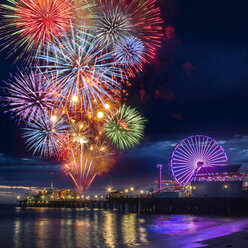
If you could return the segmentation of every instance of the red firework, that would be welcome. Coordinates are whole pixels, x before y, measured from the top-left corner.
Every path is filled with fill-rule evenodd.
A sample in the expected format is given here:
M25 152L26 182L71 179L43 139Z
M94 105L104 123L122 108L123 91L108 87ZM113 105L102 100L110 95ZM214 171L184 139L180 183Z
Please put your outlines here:
M15 49L11 49L11 53L17 50L21 51L20 57L26 52L39 54L44 49L44 45L46 41L59 36L70 27L70 21L73 16L73 6L71 0L7 0L8 4L1 5L2 20L3 24L0 29L3 42L3 46L7 47L11 45ZM29 58L25 60L31 59Z
M69 25L69 21L72 16L72 10L70 2L67 0L24 0L19 3L16 7L15 16L14 20L18 29L22 30L21 35L24 38L31 37L37 46L40 43L42 43L48 39L50 40L52 36L58 37Z

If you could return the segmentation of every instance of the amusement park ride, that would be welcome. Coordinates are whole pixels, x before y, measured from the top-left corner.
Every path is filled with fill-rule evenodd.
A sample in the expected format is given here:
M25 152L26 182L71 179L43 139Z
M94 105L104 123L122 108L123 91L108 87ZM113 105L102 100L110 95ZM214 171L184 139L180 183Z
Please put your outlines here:
M191 182L202 181L243 181L244 188L248 186L247 184L248 178L247 173L241 172L239 170L242 165L228 165L228 158L223 147L212 138L202 135L193 135L184 139L177 144L172 152L169 164L170 171L173 179L171 180L161 180L160 176L156 182L154 183L158 185L158 192L164 191L169 192L178 192L190 187ZM159 165L159 175L161 175L161 165Z

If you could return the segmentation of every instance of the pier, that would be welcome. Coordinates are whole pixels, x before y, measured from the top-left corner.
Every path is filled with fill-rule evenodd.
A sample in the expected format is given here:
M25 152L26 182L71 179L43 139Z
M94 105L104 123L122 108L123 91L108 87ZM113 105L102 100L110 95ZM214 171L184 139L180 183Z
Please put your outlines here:
M158 214L183 214L204 215L227 216L248 216L248 198L165 198L112 198L114 199L98 200L82 200L60 201L38 202L23 200L18 201L21 207L34 207L57 208L69 208L106 209L115 210L121 212L143 213Z

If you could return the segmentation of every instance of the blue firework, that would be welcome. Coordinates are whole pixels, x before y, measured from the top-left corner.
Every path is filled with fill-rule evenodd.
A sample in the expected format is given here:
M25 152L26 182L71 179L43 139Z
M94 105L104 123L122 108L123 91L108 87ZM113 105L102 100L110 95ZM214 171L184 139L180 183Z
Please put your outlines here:
M141 71L143 63L148 61L145 58L145 47L142 41L139 39L135 37L127 37L126 39L119 44L117 44L114 48L115 59L117 63L122 65L125 69L129 69L136 72Z
M51 56L42 55L40 59L47 61L47 65L42 66L48 73L51 76L56 75L57 79L54 83L57 92L60 92L62 98L67 99L71 99L76 96L83 107L84 105L85 112L89 107L92 111L92 99L95 102L104 104L106 98L114 100L113 94L117 94L116 89L120 87L116 79L123 76L113 60L113 52L103 52L107 49L100 47L97 39L86 31L83 25L80 29L74 29L72 25L70 34L65 33L61 38L54 38L55 42L48 42Z
M50 114L46 114L38 119L35 119L31 122L29 122L27 127L22 129L24 129L23 139L25 137L27 146L29 150L33 150L34 154L38 153L42 156L54 156L58 155L63 148L69 131L70 130L70 126L64 116L51 116Z

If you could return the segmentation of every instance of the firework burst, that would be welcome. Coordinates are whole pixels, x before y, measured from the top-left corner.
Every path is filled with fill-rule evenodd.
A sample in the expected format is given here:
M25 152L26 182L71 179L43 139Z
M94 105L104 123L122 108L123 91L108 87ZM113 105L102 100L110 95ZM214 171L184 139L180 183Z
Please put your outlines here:
M106 120L106 124L104 126L104 131L107 136L113 145L122 150L125 150L129 148L133 147L138 144L143 136L145 119L141 116L139 112L128 106L124 105L119 108L113 111L111 114L107 116Z
M54 103L53 92L49 85L46 82L45 77L36 70L31 69L24 72L20 70L16 75L11 75L11 79L8 80L3 88L4 96L4 105L10 109L6 112L14 113L18 120L24 120L28 121L42 117L48 110L52 108Z
M27 139L26 140L27 146L29 150L33 150L33 154L39 153L43 156L47 156L52 157L57 156L61 151L63 149L67 139L68 139L68 135L70 128L67 121L64 116L58 116L47 114L42 116L38 119L28 123L28 126L24 130L23 138Z
M142 71L142 64L148 61L145 58L145 47L142 41L134 37L127 37L126 39L119 44L117 44L114 48L115 60L120 64L127 70L128 74L134 76L134 72L137 72Z
M44 51L44 45L46 41L62 35L64 31L68 31L70 24L70 20L73 20L74 7L71 0L7 0L9 3L1 5L2 19L3 23L1 29L0 29L4 47L12 46L11 53L17 50L21 51L20 55L17 59L28 53L38 55L42 49ZM90 6L83 1L80 1L82 9L86 9ZM31 58L26 56L25 60L29 60Z
M71 24L71 31L70 38L66 32L65 34L54 42L50 43L50 50L58 56L45 56L47 55L40 56L40 59L47 60L48 64L41 67L47 70L45 71L51 75L57 74L57 78L55 85L56 90L61 93L61 98L68 99L74 99L77 104L84 108L85 112L88 110L93 111L92 106L92 102L105 104L105 98L114 101L113 95L117 97L117 90L119 85L115 78L121 77L119 69L115 66L115 62L109 62L113 57L113 52L103 53L104 48L100 48L96 39L86 32L85 28L81 26L81 29L74 29Z
M113 150L107 141L107 140L102 137L89 135L88 130L79 124L79 131L77 127L78 134L76 134L74 129L73 136L74 142L68 145L68 155L69 155L63 168L64 170L72 179L77 188L80 192L87 191L97 175L100 175L108 171L113 163L114 159L110 157L113 155Z
M108 45L117 44L123 40L128 36L134 31L134 26L130 23L129 18L129 14L124 11L123 10L121 5L115 4L111 1L107 1L105 2L101 2L100 8L100 12L98 15L98 19L96 24L95 33L98 40L104 45Z

